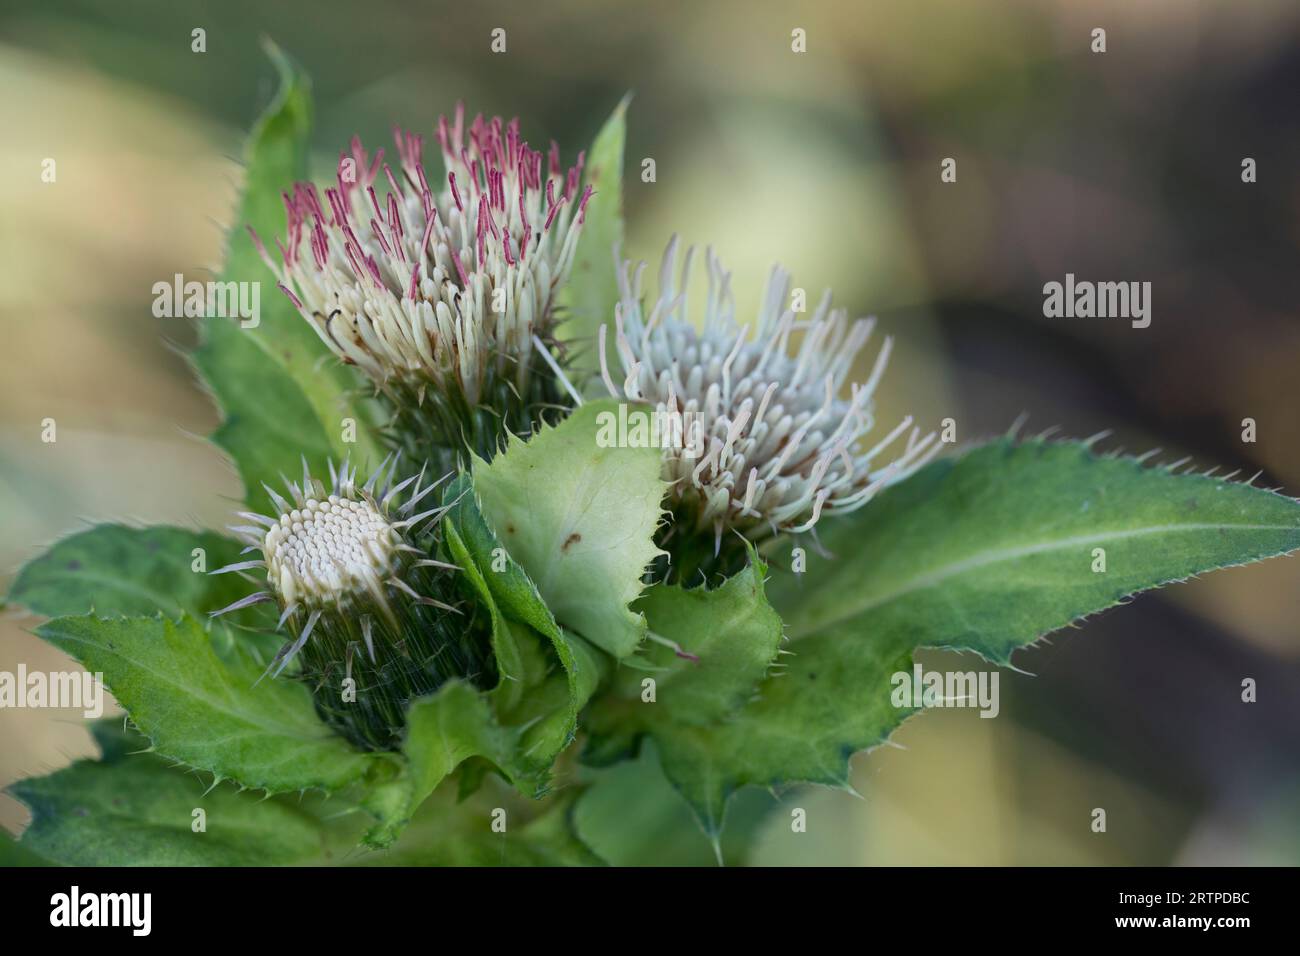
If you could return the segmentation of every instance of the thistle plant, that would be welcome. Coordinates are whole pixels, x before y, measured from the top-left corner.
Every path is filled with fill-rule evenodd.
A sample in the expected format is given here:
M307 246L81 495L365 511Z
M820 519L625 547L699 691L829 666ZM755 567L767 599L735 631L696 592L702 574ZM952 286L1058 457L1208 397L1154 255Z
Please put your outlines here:
M461 448L489 458L504 433L529 434L544 409L569 402L556 377L556 293L570 272L592 187L580 188L584 156L566 170L553 140L546 157L522 139L519 120L477 117L467 126L462 105L451 120L440 116L436 130L445 173L431 185L423 161L424 137L395 128L396 170L379 150L372 156L355 137L324 197L312 182L297 182L283 195L288 229L276 262L251 226L251 236L282 291L338 359L361 370L386 401L393 439L409 452L450 467Z
M355 183L333 171L322 201L306 170L309 103L304 76L274 49L283 89L250 139L244 199L234 218L258 235L286 235L278 260L233 229L226 278L279 281L288 295L254 328L209 318L193 361L224 417L213 439L234 461L245 486L243 522L230 533L103 524L64 539L22 568L7 601L48 618L37 633L103 678L127 716L92 728L103 755L14 786L34 815L20 842L31 855L66 864L645 863L744 859L721 844L724 824L751 834L757 814L727 823L730 799L745 788L849 787L849 756L883 743L918 706L894 703L894 680L926 646L971 651L995 667L1044 636L1150 588L1300 548L1300 504L1269 489L1099 450L1100 443L1008 435L958 448L935 441L921 421L876 422L872 400L889 360L889 338L870 356L874 326L823 300L807 317L789 305L789 275L775 269L752 329L736 320L727 273L710 253L704 315L687 312L691 257L670 244L654 297L645 295L641 269L609 267L619 238L625 107L606 122L584 162L565 172L523 144L515 124L457 118L438 127L448 175L435 190L422 167L420 139L402 133L394 168L354 146ZM628 407L691 414L703 434L698 456L648 443L599 441L603 421ZM558 341L561 304L574 304L563 334L580 346L567 356ZM388 414L376 421L358 395L376 388ZM206 811L207 834L190 830L195 808ZM595 360L609 341L621 367ZM650 846L637 829L673 835ZM270 488L302 469L283 494Z

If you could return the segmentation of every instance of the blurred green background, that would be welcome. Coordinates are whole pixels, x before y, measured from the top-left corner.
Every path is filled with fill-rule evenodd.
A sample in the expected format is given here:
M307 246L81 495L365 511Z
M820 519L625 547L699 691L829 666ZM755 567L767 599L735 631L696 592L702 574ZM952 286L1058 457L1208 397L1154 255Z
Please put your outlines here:
M427 133L460 98L472 109L521 116L526 138L559 140L568 158L585 145L624 92L632 89L626 188L629 253L655 261L671 233L717 248L730 267L741 314L756 308L766 270L779 259L814 298L826 285L856 314L876 314L899 344L882 392L882 417L955 418L962 441L1002 432L1023 412L1030 431L1055 426L1074 436L1115 428L1110 444L1264 475L1263 484L1300 492L1299 332L1300 238L1300 8L1293 0L1093 2L1011 0L896 2L416 3L97 2L8 0L0 14L0 324L0 567L5 578L53 538L103 518L222 526L240 491L232 469L202 438L216 417L175 348L192 340L182 321L153 318L151 285L178 272L198 278L217 266L238 182L240 137L274 90L259 38L276 39L315 79L319 171L353 133L387 146L393 122ZM989 721L962 709L911 720L889 746L855 760L856 796L800 790L783 802L809 810L809 833L792 835L786 814L770 816L751 855L752 862L809 864L1300 863L1300 564L1284 560L1222 573L1141 598L1016 657L1026 674L1003 672L1001 717ZM76 713L0 710L0 786L92 752ZM1064 276L1153 282L1153 325L1043 319L1041 286ZM70 667L11 613L0 625L0 669ZM22 827L25 809L0 795L0 827ZM1091 808L1108 808L1109 833L1090 832ZM1259 681L1259 703L1240 703L1241 678ZM1093 27L1107 29L1107 53L1088 51ZM957 158L957 183L940 183L942 158ZM790 52L791 29L807 30L808 53ZM1258 161L1259 183L1240 182L1245 156ZM507 53L489 52L494 27L507 30ZM58 443L39 441L45 417L58 421ZM1242 418L1257 420L1259 441L1241 442ZM656 159L657 182L640 182L642 158ZM40 182L43 159L57 160L57 183ZM191 53L191 30L202 27L208 52Z

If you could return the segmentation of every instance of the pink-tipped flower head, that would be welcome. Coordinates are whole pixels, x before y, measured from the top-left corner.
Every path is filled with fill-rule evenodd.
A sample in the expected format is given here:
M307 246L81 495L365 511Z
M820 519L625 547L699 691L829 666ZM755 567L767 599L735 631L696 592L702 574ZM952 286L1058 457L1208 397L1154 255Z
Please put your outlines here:
M397 405L423 405L426 396L457 412L485 405L510 421L515 409L498 407L505 396L544 401L558 392L550 375L539 375L537 350L554 343L557 292L570 271L591 188L581 188L582 156L572 168L562 169L554 143L548 158L521 139L518 120L477 117L466 127L462 107L451 120L440 118L437 131L444 171L431 177L423 164L423 137L395 129L396 155L386 160L383 149L371 156L354 137L349 153L341 155L336 181L322 192L312 183L298 183L284 196L288 227L276 261L258 240L259 249L299 311L340 359L361 369Z

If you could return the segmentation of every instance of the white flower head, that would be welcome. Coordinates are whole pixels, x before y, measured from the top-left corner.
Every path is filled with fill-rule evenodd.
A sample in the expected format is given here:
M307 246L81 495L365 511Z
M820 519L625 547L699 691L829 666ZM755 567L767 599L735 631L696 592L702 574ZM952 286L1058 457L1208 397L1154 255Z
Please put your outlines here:
M446 506L415 512L419 505L441 482L421 484L422 473L393 484L396 456L389 457L364 486L358 487L355 473L346 463L338 471L331 465L329 486L311 476L304 461L302 484L287 482L288 500L267 486L266 490L275 508L273 516L243 511L239 516L254 523L229 528L246 545L245 552L260 550L263 558L234 563L211 573L266 571L266 588L213 613L213 617L265 601L277 601L282 613L277 628L291 621L299 636L284 646L268 669L278 675L303 648L314 630L348 635L343 641L345 648L356 633L372 661L376 660L375 632L392 637L390 644L403 639L407 630L407 605L427 605L458 614L458 608L417 591L407 579L430 584L422 568L455 569L451 566L428 558L427 550L416 545L418 527L445 512ZM400 505L394 502L413 484L413 489Z
M302 603L305 607L348 606L355 594L382 594L385 579L393 572L402 534L370 500L348 497L346 488L343 495L332 493L294 502L295 508L279 516L279 522L266 532L262 547L270 584L286 604Z
M570 271L591 188L580 189L583 159L565 171L554 142L546 158L521 139L518 120L476 117L466 129L462 106L451 121L442 116L437 129L446 174L430 183L422 161L423 137L396 129L397 162L385 163L382 148L372 158L356 137L340 161L336 182L321 194L312 183L298 183L284 196L288 227L277 264L254 232L254 242L284 291L330 349L344 362L360 368L380 390L403 402L423 403L426 393L440 395L457 410L500 401L502 387L527 397L543 386L529 380L537 365L535 351L553 341L556 293Z
M871 337L875 319L849 320L845 309L832 309L829 289L811 316L803 319L789 307L790 275L778 266L771 271L761 308L751 330L736 320L729 276L711 250L706 250L707 295L700 323L693 322L687 304L693 249L687 249L678 272L678 238L674 237L664 253L657 296L645 305L642 285L645 263L624 262L620 272L621 300L615 312L616 345L624 374L617 384L604 361L606 328L600 328L601 374L613 395L653 404L659 413L698 423L699 440L664 449L663 477L671 483L676 522L688 524L673 533L712 534L716 552L726 531L736 530L752 541L781 533L810 531L822 515L849 512L865 504L877 491L918 469L940 449L932 433L923 438L909 417L875 441L872 396L884 372L892 344L886 337L865 383L849 380L855 361Z

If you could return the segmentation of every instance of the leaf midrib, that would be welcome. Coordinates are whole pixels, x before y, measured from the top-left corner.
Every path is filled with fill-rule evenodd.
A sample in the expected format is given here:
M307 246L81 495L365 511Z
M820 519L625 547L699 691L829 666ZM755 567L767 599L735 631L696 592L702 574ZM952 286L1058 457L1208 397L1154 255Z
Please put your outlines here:
M925 573L917 574L900 584L844 612L809 626L791 628L791 637L803 638L851 620L909 594L928 589L965 573L1039 554L1102 543L1160 534L1221 530L1252 531L1300 531L1300 526L1268 524L1189 523L1157 525L1134 529L1114 530L980 552Z

